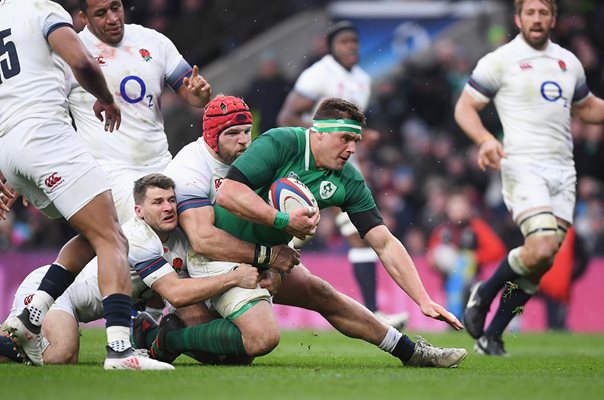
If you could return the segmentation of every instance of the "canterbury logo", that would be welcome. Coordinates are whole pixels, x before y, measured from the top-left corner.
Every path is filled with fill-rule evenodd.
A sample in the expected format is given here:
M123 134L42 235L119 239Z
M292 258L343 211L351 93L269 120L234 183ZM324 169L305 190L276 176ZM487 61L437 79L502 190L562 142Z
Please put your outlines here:
M26 306L30 304L32 300L33 296L33 294L31 294L27 296L24 299L24 305L26 305Z
M52 188L62 180L62 178L63 177L59 176L56 172L52 174L45 180L45 185L50 188Z
M532 69L533 68L531 64L527 63L523 63L519 65L522 70Z

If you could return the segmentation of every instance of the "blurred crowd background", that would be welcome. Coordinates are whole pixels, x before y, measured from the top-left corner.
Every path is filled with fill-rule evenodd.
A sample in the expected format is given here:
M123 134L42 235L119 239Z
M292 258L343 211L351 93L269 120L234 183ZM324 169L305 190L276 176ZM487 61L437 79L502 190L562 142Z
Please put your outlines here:
M437 225L448 222L447 207L451 195L461 196L467 203L466 218L478 217L487 222L508 249L521 244L522 237L506 210L501 197L499 172L481 172L476 165L477 148L468 141L453 121L453 107L476 62L462 43L444 38L433 43L427 56L408 59L388 75L374 78L372 102L367 113L370 127L379 132L379 139L358 146L359 159L386 222L412 255L425 255L430 236ZM200 65L203 75L204 68L273 26L299 13L328 6L330 1L290 0L267 0L263 2L224 0L124 0L127 21L153 28L167 35L190 63ZM584 251L591 256L604 256L604 127L584 125L573 120L573 133L578 180L575 228ZM604 96L604 53L600 49L604 49L604 3L594 0L559 0L559 17L554 36L555 41L574 52L584 65L590 89L600 97ZM253 109L257 134L275 126L275 118L295 79L282 72L276 50L269 47L262 52L255 77L241 90L231 94L242 96ZM74 234L67 225L47 220L34 208L17 204L7 221L0 221L0 250L59 248ZM182 119L182 104L177 96L166 93L162 101L171 151L174 155L182 146L200 135L200 112L188 111L187 129L172 129L172 118ZM323 215L318 232L304 251L345 251L347 245L336 229L331 212L327 210ZM485 28L484 44L492 50L515 36L511 0L505 2L509 17L509 23ZM306 64L297 65L299 72L326 53L323 30L316 30L316 40L299 47L305 54ZM491 132L502 133L494 108L488 108L482 115ZM72 13L76 30L83 28L77 13L77 0L58 1Z

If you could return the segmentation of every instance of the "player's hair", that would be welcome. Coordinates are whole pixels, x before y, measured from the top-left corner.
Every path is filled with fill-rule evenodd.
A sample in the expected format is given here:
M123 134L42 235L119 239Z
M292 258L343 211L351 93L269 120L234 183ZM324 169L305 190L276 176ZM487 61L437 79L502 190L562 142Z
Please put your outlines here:
M134 182L133 195L135 204L139 205L143 203L146 193L147 189L150 187L157 187L161 189L174 189L175 185L174 181L169 177L165 175L157 173L154 173L143 176Z
M88 5L87 0L78 0L79 10L85 13L87 11Z
M557 5L556 0L539 0L543 3L549 7L552 13L552 15L556 16L557 14ZM515 11L517 15L520 15L523 7L526 1L527 0L514 0Z
M360 110L358 106L350 102L340 98L327 98L321 102L317 110L314 115L313 119L316 120L343 119L350 119L359 122L364 127L366 123L366 119L364 115Z
M326 35L327 45L330 53L333 53L333 43L336 36L340 33L344 31L351 31L358 34L357 28L349 21L341 21L331 24L326 31Z

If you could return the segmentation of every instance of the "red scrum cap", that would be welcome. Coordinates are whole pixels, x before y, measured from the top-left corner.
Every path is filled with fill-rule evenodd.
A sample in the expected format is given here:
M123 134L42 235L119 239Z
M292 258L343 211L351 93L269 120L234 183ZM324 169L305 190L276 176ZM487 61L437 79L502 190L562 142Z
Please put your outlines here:
M252 116L248 106L243 100L237 97L231 96L218 95L207 104L204 109L203 122L203 137L205 141L214 151L218 151L218 139L221 133L226 129L233 126L248 124L252 124Z

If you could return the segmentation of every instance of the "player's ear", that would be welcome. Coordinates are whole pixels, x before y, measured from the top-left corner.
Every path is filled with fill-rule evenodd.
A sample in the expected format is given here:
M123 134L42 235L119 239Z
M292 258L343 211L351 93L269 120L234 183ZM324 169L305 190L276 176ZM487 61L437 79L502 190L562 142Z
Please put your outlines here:
M137 217L144 220L144 214L141 206L137 204L136 206L135 204L134 210Z
M518 14L515 14L514 17L514 21L516 26L520 31L521 29L521 23L520 18Z
M553 16L552 21L550 25L550 28L553 29L555 27L556 23L556 16Z
M80 18L85 25L88 25L88 19L86 13L80 10L78 14Z

